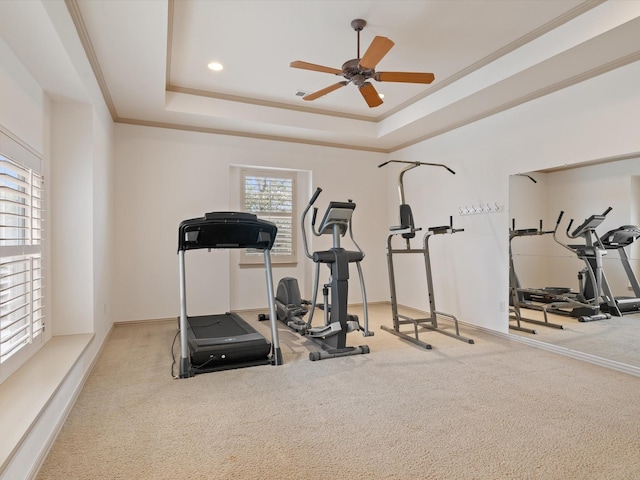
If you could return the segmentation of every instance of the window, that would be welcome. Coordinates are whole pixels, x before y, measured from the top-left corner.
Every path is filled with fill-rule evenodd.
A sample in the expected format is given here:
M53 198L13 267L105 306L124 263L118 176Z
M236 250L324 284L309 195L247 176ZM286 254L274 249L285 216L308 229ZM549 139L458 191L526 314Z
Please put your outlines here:
M243 169L241 177L242 185L242 202L243 210L255 214L261 219L273 222L277 225L278 231L275 243L271 251L272 263L296 263L296 241L294 230L296 188L294 172L275 170L263 170ZM255 264L263 262L263 254L258 251L247 249L241 259L241 263Z
M0 365L6 361L41 335L44 330L44 289L42 252L43 212L43 178L30 168L23 166L0 154Z

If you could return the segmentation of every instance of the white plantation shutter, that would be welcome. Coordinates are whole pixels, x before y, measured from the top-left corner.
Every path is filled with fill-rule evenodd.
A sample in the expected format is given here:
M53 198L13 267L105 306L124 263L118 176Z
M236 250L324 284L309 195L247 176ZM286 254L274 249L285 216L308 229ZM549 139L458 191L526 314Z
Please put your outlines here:
M43 178L34 171L0 155L0 364L7 360L19 350L33 342L44 330L44 287L42 262L43 204L43 195L44 183Z
M272 263L292 263L296 261L295 235L294 231L295 215L295 173L286 171L269 170L264 171L245 169L242 173L243 210L256 215L261 219L276 223L278 231L275 243L271 251ZM260 263L263 259L262 253L248 249L242 259L243 263Z

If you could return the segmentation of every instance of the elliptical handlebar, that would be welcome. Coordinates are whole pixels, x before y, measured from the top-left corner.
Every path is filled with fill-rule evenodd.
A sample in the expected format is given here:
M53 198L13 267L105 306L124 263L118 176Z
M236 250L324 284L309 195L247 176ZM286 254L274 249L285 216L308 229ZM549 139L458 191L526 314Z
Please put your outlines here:
M309 201L309 206L313 205L322 191L323 190L319 187L318 187Z
M575 236L571 235L570 230L572 225L574 221L573 217L569 222L567 226L566 233L567 237L572 238L577 238L577 236Z
M573 252L573 250L567 245L561 242L557 237L557 231L563 217L564 213L564 211L560 211L560 213L556 222L556 224L553 231L553 235L552 236L554 241L560 245L568 250ZM574 220L571 220L570 225L571 223Z
M319 196L322 191L322 189L318 187L312 196L303 212L301 223L302 234L304 254L309 258L314 259L308 249L308 244L307 240L305 224L306 216L309 210L313 205ZM317 215L317 208L313 208L312 225L312 231L315 233L314 229Z
M348 229L350 237L352 242L356 247L358 251L362 254L362 259L364 259L366 255L354 238L352 230L352 220L350 220Z

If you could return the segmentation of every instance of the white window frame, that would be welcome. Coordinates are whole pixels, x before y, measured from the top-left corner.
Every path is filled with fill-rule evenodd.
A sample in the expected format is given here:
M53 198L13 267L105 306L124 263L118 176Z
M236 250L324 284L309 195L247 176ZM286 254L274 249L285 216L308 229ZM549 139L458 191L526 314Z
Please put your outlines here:
M271 260L273 265L295 265L297 262L297 249L296 216L297 210L296 206L297 198L297 174L295 171L276 169L241 168L240 175L240 194L241 210L247 212L252 213L265 220L272 221L277 224L279 218L291 218L291 254L284 254L278 251L278 239L284 231L279 227L275 244L271 252ZM252 210L246 207L246 177L252 177L278 179L285 179L291 181L291 212L268 211ZM253 251L250 249L242 249L240 252L240 264L248 266L255 265L262 265L264 261L262 253Z
M34 162L33 154L27 152L23 163L18 160L20 148L11 140L12 146L8 146L9 139L3 135L0 153L0 372L13 371L44 344L45 314L44 233L44 212L45 190L44 178L33 165L40 165L40 160ZM0 378L6 377L3 372Z

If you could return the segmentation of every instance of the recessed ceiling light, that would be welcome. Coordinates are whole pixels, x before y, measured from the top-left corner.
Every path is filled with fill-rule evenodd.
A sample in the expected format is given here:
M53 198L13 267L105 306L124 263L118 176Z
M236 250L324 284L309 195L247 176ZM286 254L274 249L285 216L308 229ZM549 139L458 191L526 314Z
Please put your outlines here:
M379 93L379 98L382 99L386 96L382 93Z
M208 68L212 70L213 71L219 71L223 70L223 65L217 62L213 62L208 64Z

